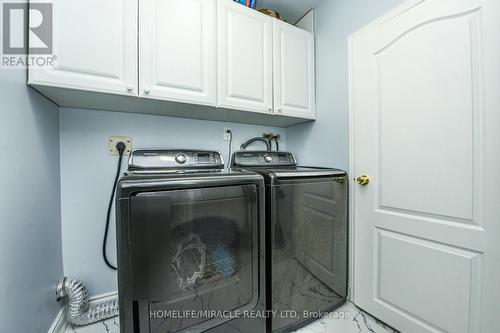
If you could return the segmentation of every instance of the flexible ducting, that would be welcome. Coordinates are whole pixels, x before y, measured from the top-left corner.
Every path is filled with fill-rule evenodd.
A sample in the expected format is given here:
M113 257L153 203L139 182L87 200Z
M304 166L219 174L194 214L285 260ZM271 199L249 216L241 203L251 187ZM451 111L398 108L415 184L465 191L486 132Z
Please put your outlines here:
M57 300L65 302L67 321L74 325L82 326L94 323L103 320L114 317L119 315L118 299L116 298L106 301L99 302L95 304L90 305L88 300L89 296L86 285L81 281L65 277L57 286L56 292Z

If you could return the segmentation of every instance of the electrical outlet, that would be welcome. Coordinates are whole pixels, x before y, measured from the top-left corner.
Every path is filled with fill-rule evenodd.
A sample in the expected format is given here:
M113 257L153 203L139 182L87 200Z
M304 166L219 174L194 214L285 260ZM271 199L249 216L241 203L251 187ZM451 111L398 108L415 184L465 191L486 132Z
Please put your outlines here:
M225 141L230 141L231 139L231 135L233 135L229 132L231 132L231 128L224 127L224 132L223 137Z
M118 150L116 149L116 145L120 142L124 142L126 147L124 151L124 155L128 155L130 154L133 147L133 144L132 137L120 136L110 136L108 140L109 146L109 151L110 155L118 155Z

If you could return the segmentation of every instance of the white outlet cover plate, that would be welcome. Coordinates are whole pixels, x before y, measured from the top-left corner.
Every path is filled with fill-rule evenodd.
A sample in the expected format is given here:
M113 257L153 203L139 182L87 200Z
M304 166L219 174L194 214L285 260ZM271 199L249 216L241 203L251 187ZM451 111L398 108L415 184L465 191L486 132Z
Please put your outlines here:
M118 155L118 151L116 148L117 142L121 142L125 143L126 147L124 153L124 155L130 155L131 152L133 147L133 141L132 137L122 136L110 136L108 140L109 146L109 151L110 155L114 155L112 156Z
M231 134L226 131L231 131L231 128L229 128L225 127L224 130L223 137L225 141L230 141L231 137Z

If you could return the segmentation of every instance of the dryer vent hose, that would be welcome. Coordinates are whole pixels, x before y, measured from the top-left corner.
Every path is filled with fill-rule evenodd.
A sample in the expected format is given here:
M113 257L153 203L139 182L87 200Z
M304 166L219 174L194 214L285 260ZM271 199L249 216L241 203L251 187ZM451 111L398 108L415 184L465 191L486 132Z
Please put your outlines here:
M110 318L115 317L119 315L118 299L116 298L106 301L99 302L95 304L90 305L88 300L89 296L86 285L81 281L65 277L64 279L58 283L56 290L57 301L64 301L66 310L65 311L67 321L73 325L82 326L87 325Z

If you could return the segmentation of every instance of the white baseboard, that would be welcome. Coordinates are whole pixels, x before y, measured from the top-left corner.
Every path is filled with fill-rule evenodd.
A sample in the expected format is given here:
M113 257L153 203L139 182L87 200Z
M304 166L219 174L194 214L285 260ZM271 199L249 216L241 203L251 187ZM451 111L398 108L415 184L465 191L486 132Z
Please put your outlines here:
M68 325L64 315L64 308L61 308L58 313L54 321L48 331L48 333L64 333Z
M64 312L64 308L61 308L56 317L50 328L49 327L48 333L64 333L70 325L66 320ZM98 302L110 300L117 297L117 292L112 292L108 293L102 294L95 296L89 298L89 304L97 303Z

